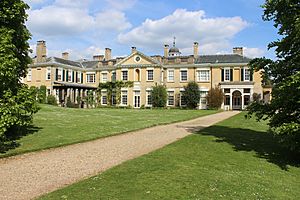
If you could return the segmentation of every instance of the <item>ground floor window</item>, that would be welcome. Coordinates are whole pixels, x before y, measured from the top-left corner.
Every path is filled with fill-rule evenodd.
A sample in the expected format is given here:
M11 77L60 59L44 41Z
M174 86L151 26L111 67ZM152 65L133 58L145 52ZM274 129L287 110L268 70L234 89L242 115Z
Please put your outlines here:
M123 105L127 105L128 101L128 96L127 91L122 91L121 96L121 104Z
M169 91L168 94L168 106L173 106L174 104L174 92L173 91Z
M250 95L244 95L244 105L249 105L250 101Z
M103 105L107 105L107 93L105 92L106 93L102 93L102 103Z
M112 95L112 99L111 102L112 100L112 105L116 105L117 103L116 94L114 92Z
M148 105L152 105L152 102L151 91L147 91L147 100L146 104Z
M184 98L182 91L180 94L180 106L186 106L186 101L185 96Z

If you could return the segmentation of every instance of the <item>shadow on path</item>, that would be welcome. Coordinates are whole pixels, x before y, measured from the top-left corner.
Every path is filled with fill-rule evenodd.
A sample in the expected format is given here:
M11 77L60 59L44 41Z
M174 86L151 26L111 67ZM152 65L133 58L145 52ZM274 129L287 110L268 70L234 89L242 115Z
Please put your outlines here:
M217 137L216 142L226 142L232 145L235 151L252 151L256 152L257 157L266 159L269 162L273 163L277 165L284 170L288 170L288 165L298 167L300 167L300 160L299 156L284 148L280 146L274 137L271 133L255 131L254 130L237 128L233 128L222 126L215 125L202 130L194 134L197 134Z
M13 129L7 132L6 139L5 141L0 141L0 154L5 153L10 150L13 149L14 149L20 146L20 144L18 141L18 140L27 135L33 134L37 132L42 129L42 128L31 125L30 126Z

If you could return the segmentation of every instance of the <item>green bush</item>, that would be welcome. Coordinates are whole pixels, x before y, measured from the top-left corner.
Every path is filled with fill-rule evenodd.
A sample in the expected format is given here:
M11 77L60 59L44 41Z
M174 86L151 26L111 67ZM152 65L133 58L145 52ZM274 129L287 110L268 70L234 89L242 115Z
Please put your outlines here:
M188 108L192 109L197 108L198 104L200 100L200 94L199 87L197 83L193 81L190 81L187 86L184 87L185 91L183 93L183 98L185 99L187 108Z
M165 86L161 85L157 85L153 87L151 92L151 96L152 106L155 107L165 107L167 102L167 91Z
M41 103L45 104L46 103L47 89L45 85L42 85L38 90L37 99L38 97L38 102Z
M215 87L210 89L206 98L207 98L208 105L209 109L219 109L221 106L224 100L224 94L221 88L217 86Z
M47 104L53 105L57 105L57 101L55 96L53 95L48 95L47 98Z

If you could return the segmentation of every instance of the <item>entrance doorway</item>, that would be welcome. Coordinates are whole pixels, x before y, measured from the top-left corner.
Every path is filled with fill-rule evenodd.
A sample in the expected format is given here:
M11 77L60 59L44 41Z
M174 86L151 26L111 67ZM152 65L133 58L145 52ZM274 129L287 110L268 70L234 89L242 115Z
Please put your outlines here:
M232 94L232 109L235 110L241 110L242 108L242 95L240 91L234 91Z
M135 91L134 94L134 108L140 108L140 91Z

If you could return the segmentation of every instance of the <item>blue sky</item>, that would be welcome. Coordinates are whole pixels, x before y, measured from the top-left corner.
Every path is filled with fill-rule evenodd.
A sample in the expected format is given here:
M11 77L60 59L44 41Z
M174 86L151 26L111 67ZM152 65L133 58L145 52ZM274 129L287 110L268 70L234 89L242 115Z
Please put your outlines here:
M199 42L199 54L222 54L231 53L233 47L244 46L245 55L249 57L259 57L263 56L274 58L274 50L267 51L267 44L277 38L277 30L273 27L272 22L262 22L263 9L259 6L265 1L261 0L176 0L54 0L24 0L30 5L29 16L27 25L32 34L31 46L34 51L37 39L47 41L48 56L60 56L62 52L68 51L73 60L84 58L90 59L97 54L103 54L106 47L111 48L113 56L124 56L129 54L132 46L148 55L163 55L163 44L172 44L173 36L177 36L176 43L183 55L192 55L192 46L194 41Z

